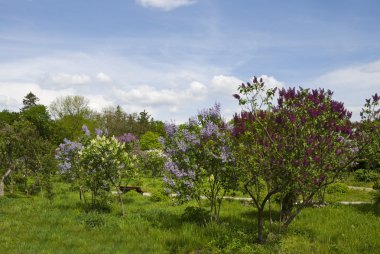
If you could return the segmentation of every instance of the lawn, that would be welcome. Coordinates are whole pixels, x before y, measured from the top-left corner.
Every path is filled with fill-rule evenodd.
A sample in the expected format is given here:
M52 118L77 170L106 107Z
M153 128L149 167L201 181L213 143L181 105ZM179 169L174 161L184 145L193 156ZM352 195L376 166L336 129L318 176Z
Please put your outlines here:
M371 205L357 205L353 206L333 205L322 208L308 208L303 211L286 232L268 235L268 242L264 245L254 244L256 225L256 210L245 202L235 201L225 201L222 206L221 222L204 224L202 214L192 210L184 212L187 206L196 206L192 203L174 206L170 200L160 200L161 195L154 195L153 198L145 197L133 192L125 194L126 215L122 217L117 202L112 203L110 209L99 212L89 212L79 201L77 193L70 192L65 184L57 182L56 195L52 201L39 196L29 197L20 196L14 197L5 197L0 199L0 253L309 253L377 253L380 248L380 217L375 215ZM361 198L370 198L369 193L354 191ZM154 191L157 184L148 183L153 186L147 188ZM351 192L339 195L351 196ZM335 200L340 200L343 196L336 196ZM266 229L270 226L267 220ZM272 225L275 233L276 226Z

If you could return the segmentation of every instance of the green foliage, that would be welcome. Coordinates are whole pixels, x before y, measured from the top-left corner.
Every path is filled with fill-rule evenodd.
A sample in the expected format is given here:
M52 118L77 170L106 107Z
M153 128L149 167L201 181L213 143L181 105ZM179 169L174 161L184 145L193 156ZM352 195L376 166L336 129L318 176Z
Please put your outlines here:
M205 208L189 206L185 208L184 212L181 216L181 220L183 221L196 223L200 225L205 225L210 219L210 211L207 211Z
M371 182L375 181L379 179L379 174L376 172L372 170L362 169L358 169L360 170L356 170L354 173L355 180L361 182Z
M138 166L140 171L145 173L144 174L147 176L157 177L162 176L162 173L164 168L164 164L166 160L166 158L163 153L162 150L148 150L146 151L140 151L137 155L138 159L137 166Z
M144 151L147 150L158 149L162 149L162 145L161 145L158 140L160 134L152 132L150 131L145 132L140 138L140 144L139 142L140 149Z
M339 193L347 193L349 190L348 186L344 183L339 182L331 184L326 188L326 192L330 194Z
M150 198L151 201L156 202L169 201L170 199L170 198L167 194L162 191L155 191L157 192L153 192Z
M53 134L52 133L52 122L49 114L46 107L42 105L35 105L27 108L22 111L20 115L23 120L29 122L35 126L40 136L46 139L50 139Z
M377 179L374 183L373 187L372 188L376 190L380 190L380 179Z
M11 112L5 109L0 112L0 123L5 123L11 125L17 120L19 119L19 113L15 112Z

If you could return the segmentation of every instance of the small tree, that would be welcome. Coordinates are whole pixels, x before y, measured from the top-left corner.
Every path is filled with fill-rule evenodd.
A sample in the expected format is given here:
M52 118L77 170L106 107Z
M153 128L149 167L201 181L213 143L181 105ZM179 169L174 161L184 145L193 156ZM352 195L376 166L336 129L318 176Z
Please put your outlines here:
M165 166L166 173L164 179L169 189L175 192L179 201L183 202L192 199L198 200L199 205L202 195L208 199L212 219L218 220L222 199L226 192L232 189L236 183L235 172L233 165L233 159L230 152L230 130L220 115L220 107L217 103L213 108L201 111L196 118L192 118L186 123L178 127L173 124L166 124L166 139L161 139L167 159Z
M120 195L119 187L123 176L128 179L134 175L132 160L125 151L123 144L117 141L114 137L108 138L105 136L97 136L91 140L89 144L79 151L79 158L81 166L83 169L84 178L86 187L88 187L92 195L92 205L94 206L98 194L103 191L109 193L112 187L116 187L119 195Z
M244 188L252 198L258 211L258 241L263 243L263 212L267 203L274 194L280 193L282 202L281 219L283 226L287 227L300 211L311 202L315 194L329 184L335 181L354 160L357 150L352 125L350 121L351 113L346 110L342 103L332 100L332 91L288 88L290 89L280 89L276 106L272 100L275 94L276 89L265 89L263 81L254 78L253 83L242 84L239 88L239 94L234 95L238 100L243 109L242 113L234 117L234 133L237 138L237 152L246 156L238 156L239 164L245 173ZM300 195L303 200L296 205L294 205ZM260 188L260 182L265 182L266 188Z
M73 142L66 140L61 144L57 150L56 158L59 162L60 167L62 172L79 187L80 192L86 202L84 191L88 189L91 193L91 203L94 208L97 202L99 202L99 196L106 195L110 193L112 187L116 188L121 204L124 216L124 208L120 194L120 187L122 179L129 181L132 177L136 175L136 171L133 162L133 158L126 152L124 144L120 142L114 137L108 137L105 132L97 129L95 136L91 136L89 129L85 125L82 127L83 135L80 142Z

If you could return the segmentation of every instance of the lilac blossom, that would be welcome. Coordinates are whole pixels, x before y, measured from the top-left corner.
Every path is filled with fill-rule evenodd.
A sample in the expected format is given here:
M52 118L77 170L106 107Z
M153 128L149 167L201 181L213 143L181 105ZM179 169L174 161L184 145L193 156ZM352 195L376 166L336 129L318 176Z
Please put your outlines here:
M136 141L137 139L133 134L129 133L124 133L124 134L120 136L117 138L119 142L124 143L130 143Z
M176 132L177 130L177 126L173 123L165 123L165 128L167 136L169 137L173 136Z
M102 136L103 135L103 131L100 129L96 128L95 130L95 134L98 136Z
M85 125L83 125L82 128L82 132L88 137L89 137L91 133L90 132L87 126Z

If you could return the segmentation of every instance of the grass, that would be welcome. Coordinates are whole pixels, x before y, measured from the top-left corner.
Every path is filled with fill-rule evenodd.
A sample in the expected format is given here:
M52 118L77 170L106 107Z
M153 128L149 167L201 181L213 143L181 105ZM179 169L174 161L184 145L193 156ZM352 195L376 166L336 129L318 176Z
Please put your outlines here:
M189 220L183 216L186 206L195 204L193 203L174 207L169 200L157 202L133 192L124 195L127 216L121 217L120 208L116 201L112 203L110 211L96 212L87 212L84 206L79 203L78 194L69 191L68 186L62 183L56 183L56 197L50 200L37 196L27 198L23 196L0 198L0 253L308 253L377 253L380 248L380 218L374 214L371 205L348 206L335 205L322 208L306 208L296 219L287 232L280 234L276 233L268 235L268 242L263 245L254 244L256 229L256 210L239 201L225 201L222 205L221 222L204 224L197 219ZM350 190L349 193L330 195L329 200L346 199L352 195L352 199L370 199L370 193ZM144 179L147 191L160 192L160 183ZM268 230L268 219L265 226Z

